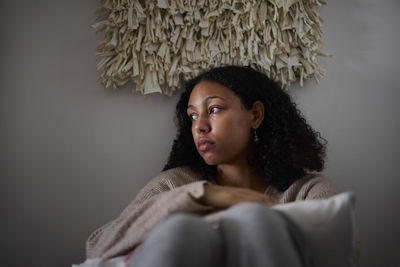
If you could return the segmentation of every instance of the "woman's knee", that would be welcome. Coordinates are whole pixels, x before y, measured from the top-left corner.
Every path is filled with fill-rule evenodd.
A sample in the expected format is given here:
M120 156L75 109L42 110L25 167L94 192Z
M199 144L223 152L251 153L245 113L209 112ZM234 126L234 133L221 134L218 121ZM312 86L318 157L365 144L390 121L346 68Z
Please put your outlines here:
M278 236L282 234L286 234L288 230L288 224L285 218L278 211L274 210L267 206L259 203L241 203L243 204L236 205L227 210L221 217L220 226L227 231L236 231L238 235L243 235L252 237L261 235L265 237L270 236L268 237Z
M270 221L270 218L278 216L276 211L263 204L257 203L242 203L234 206L228 209L222 216L224 218L230 218L234 219L239 222L244 222L263 221L265 220Z
M159 226L160 226L172 232L180 231L184 231L184 232L195 227L199 227L201 225L202 227L202 219L197 216L188 214L178 213L179 214L174 214L168 217L165 221L161 222Z
M221 245L221 241L218 233L211 224L199 216L191 214L174 214L154 228L145 239L145 243L157 246L166 243L171 249L175 248L179 248L183 251L190 250L214 250L218 251Z
M278 211L272 209L265 205L257 203L243 203L232 207L225 212L221 217L220 224L220 228L225 240L229 241L228 251L234 251L230 254L235 254L235 251L245 251L241 257L250 261L254 260L261 263L267 263L272 262L279 263L290 262L294 264L275 264L275 266L300 266L299 262L305 262L302 252L305 245L302 232L299 229L290 219Z
M219 266L218 255L220 253L221 245L218 234L208 222L198 216L186 214L176 214L171 216L166 220L157 225L148 235L138 253L133 257L134 261L137 266ZM192 265L194 259L196 263ZM197 263L202 265L196 265Z
M170 242L176 239L180 240L183 239L195 239L205 235L212 235L212 227L205 221L200 217L195 215L185 214L174 214L164 221L158 224L149 234L148 238L154 238L159 241L163 238L167 238Z

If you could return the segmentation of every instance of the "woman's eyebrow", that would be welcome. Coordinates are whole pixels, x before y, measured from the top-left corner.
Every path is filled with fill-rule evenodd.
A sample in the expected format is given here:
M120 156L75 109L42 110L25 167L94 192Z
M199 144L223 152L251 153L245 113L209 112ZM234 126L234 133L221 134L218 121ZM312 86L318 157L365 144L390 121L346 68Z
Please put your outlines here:
M204 99L202 102L208 102L213 99L220 99L225 101L226 99L223 97L219 96L215 95L217 96L210 96ZM196 108L192 105L188 105L187 108L187 109L192 108Z

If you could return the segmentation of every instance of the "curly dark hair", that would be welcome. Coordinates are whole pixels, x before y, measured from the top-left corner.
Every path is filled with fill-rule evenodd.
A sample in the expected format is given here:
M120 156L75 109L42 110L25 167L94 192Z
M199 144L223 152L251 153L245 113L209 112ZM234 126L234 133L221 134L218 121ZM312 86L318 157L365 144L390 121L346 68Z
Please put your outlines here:
M178 129L176 138L173 142L172 149L168 161L163 170L169 169L181 166L189 166L192 170L203 174L204 179L209 180L216 179L216 166L211 166L206 163L196 150L191 131L191 121L186 112L190 95L194 87L201 81L214 81L232 90L240 99L245 108L250 110L255 101L261 101L264 105L264 120L256 132L259 141L254 144L253 152L248 158L249 165L255 175L265 178L266 182L281 191L285 190L295 181L301 178L308 172L321 171L324 167L326 140L308 124L295 104L287 93L265 75L249 67L227 66L214 68L202 73L185 84L185 90L181 95L176 107L176 116Z

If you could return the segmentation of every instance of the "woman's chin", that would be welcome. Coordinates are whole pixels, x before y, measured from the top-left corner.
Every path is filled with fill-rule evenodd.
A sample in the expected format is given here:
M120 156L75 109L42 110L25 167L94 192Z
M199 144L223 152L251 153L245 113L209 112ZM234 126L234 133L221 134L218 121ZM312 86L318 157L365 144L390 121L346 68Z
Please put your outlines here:
M218 160L213 156L209 155L204 155L203 158L206 163L207 164L213 166L214 166L218 164Z

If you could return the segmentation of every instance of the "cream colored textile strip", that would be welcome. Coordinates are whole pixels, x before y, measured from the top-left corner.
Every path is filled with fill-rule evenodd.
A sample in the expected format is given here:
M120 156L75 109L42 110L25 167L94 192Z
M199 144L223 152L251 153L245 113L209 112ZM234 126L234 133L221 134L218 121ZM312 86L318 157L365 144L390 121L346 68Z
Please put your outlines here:
M94 30L105 32L104 40L98 45L100 81L104 86L117 88L122 86L130 80L134 82L133 90L146 94L157 92L170 94L179 87L181 79L188 79L211 67L225 65L249 65L265 73L280 84L283 88L287 88L292 82L299 81L302 86L304 80L313 77L317 80L325 73L316 60L318 56L324 55L321 51L323 44L322 19L316 11L317 7L326 3L321 0L270 0L266 1L244 0L100 0L102 5L98 12L98 22L93 25Z

